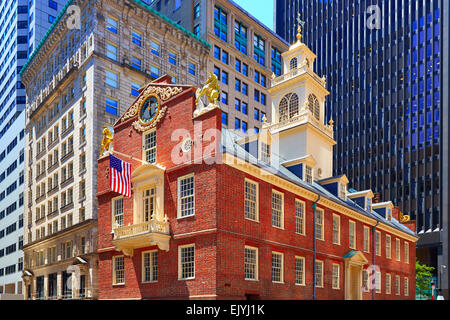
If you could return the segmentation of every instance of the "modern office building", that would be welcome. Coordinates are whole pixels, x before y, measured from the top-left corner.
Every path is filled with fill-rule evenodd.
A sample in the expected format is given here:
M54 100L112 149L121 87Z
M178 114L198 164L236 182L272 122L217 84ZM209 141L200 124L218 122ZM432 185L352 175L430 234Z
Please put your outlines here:
M327 118L335 120L335 137L338 142L334 155L334 173L347 172L354 188L359 189L370 186L384 199L393 200L401 209L417 221L417 231L420 237L417 247L417 257L423 262L435 267L435 274L438 278L437 287L441 287L448 299L449 241L449 130L449 38L450 2L445 0L335 1L303 0L274 0L276 32L289 42L294 38L298 12L304 22L304 41L320 56L316 69L318 73L326 76L331 96L328 103Z
M26 119L25 184L28 188L25 197L24 269L23 274L25 299L94 299L98 297L97 214L97 177L104 172L97 172L97 163L104 126L112 125L136 98L141 87L164 74L169 74L173 81L200 85L206 78L206 60L211 46L139 0L70 0L57 17L50 30L33 52L21 72L27 95ZM72 21L79 18L79 29Z
M53 21L52 20L63 7L65 0L10 0L1 2L0 7L0 146L0 299L22 299L22 282L23 256L22 249L24 231L23 227L24 201L24 185L25 114L24 110L26 101L25 91L19 73L33 47L39 42Z
M271 119L271 105L270 96L267 91L270 86L270 80L273 73L277 76L281 74L281 53L287 50L289 46L287 42L234 2L227 0L197 0L191 1L169 0L152 0L152 7L167 16L206 41L212 46L207 64L207 72L214 72L220 81L220 86L222 91L221 102L221 107L223 111L223 124L230 129L234 129L243 134L247 132L251 133L260 131L263 116Z
M399 212L394 213L392 202L373 203L373 191L347 192L348 180L345 175L333 176L333 123L325 123L326 81L312 71L317 57L303 42L297 40L283 56L282 74L274 79L269 92L272 97L272 121L265 121L260 133L242 137L221 125L221 111L219 105L206 109L194 101L195 87L170 83L170 77L158 79L141 90L139 97L114 125L114 159L107 153L98 159L99 299L256 299L415 300L415 244L418 239L414 231L416 222L400 223ZM132 192L117 193L110 181L118 161L128 162ZM183 129L183 140L168 141L175 122L178 129ZM143 142L149 139L156 141L149 149ZM156 111L148 117L149 106ZM206 134L198 134L199 126Z

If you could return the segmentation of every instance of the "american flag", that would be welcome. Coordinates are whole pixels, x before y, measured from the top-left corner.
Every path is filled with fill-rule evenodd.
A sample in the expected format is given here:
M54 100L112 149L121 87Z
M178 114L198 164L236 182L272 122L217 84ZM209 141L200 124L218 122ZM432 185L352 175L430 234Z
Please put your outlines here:
M131 197L131 164L124 161L110 154L109 159L110 157L110 186L111 190L122 194L127 197Z

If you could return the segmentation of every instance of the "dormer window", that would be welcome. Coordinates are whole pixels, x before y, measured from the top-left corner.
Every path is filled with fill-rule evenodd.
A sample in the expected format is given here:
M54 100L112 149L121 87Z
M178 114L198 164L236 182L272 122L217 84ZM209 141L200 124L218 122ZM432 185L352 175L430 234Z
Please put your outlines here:
M305 181L308 183L312 184L313 182L313 171L311 167L306 165L305 168Z
M372 210L372 199L368 197L366 197L366 206L365 210L369 211L370 213Z
M279 105L279 121L281 122L292 118L298 115L299 113L299 99L297 94L293 93L289 93L282 98Z
M386 211L386 218L388 221L392 221L392 210L389 208L387 208Z
M297 57L296 59L295 57L291 59L290 62L290 70L298 69L297 68Z
M308 97L308 108L316 119L319 120L320 120L320 106L319 102L317 98L314 94L310 94Z
M345 184L341 183L339 183L339 198L344 199L342 200L346 200L347 194L347 186Z

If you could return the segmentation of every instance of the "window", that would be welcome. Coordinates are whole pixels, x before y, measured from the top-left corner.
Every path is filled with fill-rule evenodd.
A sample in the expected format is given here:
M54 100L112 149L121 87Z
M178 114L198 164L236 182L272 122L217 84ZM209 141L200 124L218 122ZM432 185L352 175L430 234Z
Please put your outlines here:
M364 230L363 234L364 238L364 252L370 252L370 231L369 227L365 226L364 225Z
M386 294L391 294L391 276L390 274L386 274Z
M409 264L409 244L408 242L404 242L404 262L407 264Z
M178 178L178 218L184 217L191 216L195 214L195 200L194 173L189 175Z
M396 247L395 249L396 261L400 261L401 259L401 255L400 251L401 253L400 244L400 239L396 239Z
M340 216L334 214L333 217L333 244L340 245Z
M404 277L404 294L405 296L409 296L409 279L406 277Z
M282 283L284 281L283 272L283 258L284 258L282 253L272 252L272 282Z
M222 100L221 98L222 103L227 104L228 104L228 93L223 91L222 92L221 97L222 95Z
M311 167L306 165L305 168L305 181L308 183L312 184L313 182L312 172L312 168Z
M198 24L194 26L193 31L194 35L198 36L199 38L200 34L200 25Z
M295 227L296 233L303 235L305 235L305 203L302 201L296 199L295 202Z
M110 86L116 88L118 88L118 73L112 72L114 71L106 70L106 78L105 83Z
M396 295L400 295L400 276L396 275L395 278L395 293Z
M386 258L391 258L391 236L387 235L386 236Z
M112 98L108 97L106 97L105 106L105 111L114 115L117 115L118 113L118 101Z
M340 289L340 265L338 264L333 264L332 267L332 288L335 289Z
M227 42L227 13L220 7L215 6L214 11L214 30L215 36L226 42Z
M49 8L51 8L55 10L58 10L58 6L57 2L53 1L54 0L49 0L48 4Z
M223 50L222 53L222 61L224 64L228 64L229 62L229 57L228 52L227 52Z
M261 160L269 164L271 163L271 154L270 145L263 142L261 144Z
M132 95L137 97L139 94L139 90L141 87L142 86L134 82L132 82L131 85L131 93Z
M150 71L151 77L155 78L155 79L159 78L160 74L160 70L157 66L153 65L150 66Z
M375 285L376 293L381 293L381 272L375 272Z
M200 16L200 4L196 4L194 7L194 19L199 18Z
M356 249L356 225L354 221L349 221L349 248L354 249Z
M245 246L244 251L244 272L245 280L258 280L258 249L253 247Z
M177 64L177 54L174 52L170 50L168 52L168 62L171 64L176 66Z
M53 16L49 14L48 17L48 22L51 24L53 24L56 18Z
M152 54L157 55L155 56L160 56L160 44L156 42L153 42L152 40L151 45L151 50Z
M254 37L254 58L260 65L265 66L265 40L263 39L259 35L255 34Z
M149 222L152 218L153 214L155 213L156 197L156 190L155 188L151 188L144 191L143 192L143 200L144 216L144 220L145 222Z
M247 96L248 96L248 84L244 82L242 82L242 93Z
M222 125L227 126L228 126L228 114L226 112L222 112Z
M117 61L117 56L118 50L117 46L113 44L108 42L106 45L106 56L111 59Z
M124 201L123 197L119 197L112 200L113 202L113 217L112 221L113 229L124 226Z
M235 21L235 47L236 49L244 54L247 54L247 27L242 24L241 22Z
M298 285L305 285L305 258L303 257L297 257L296 255L295 260L295 284Z
M323 240L324 240L324 212L322 209L316 208L315 212L316 216L316 222L315 227L316 235L316 239Z
M144 157L148 163L156 163L156 154L157 150L156 139L156 130L151 131L151 132L144 134Z
M236 58L235 61L235 70L239 72L241 72L241 67L242 65L240 60Z
M258 184L252 181L246 179L245 182L244 199L244 212L245 218L250 220L257 221L258 221L259 218L258 213Z
M224 71L222 71L222 81L224 84L228 84L228 72Z
M142 66L142 60L134 56L132 56L131 59L131 66L136 69L139 70L141 70Z
M377 256L381 256L381 233L379 231L375 231L375 253Z
M240 130L241 128L241 120L237 118L235 118L235 130Z
M113 33L117 34L118 32L118 21L117 19L110 16L107 16L106 21L106 29L112 32Z
M180 246L179 249L179 280L194 279L195 277L195 246L193 243L192 245Z
M280 76L281 74L281 52L276 48L272 47L271 50L271 67L272 71L276 76Z
M315 283L316 287L323 288L323 261L316 260L316 266Z
M313 115L316 119L320 120L320 107L319 102L317 98L314 94L310 94L308 97L308 108Z
M242 130L245 134L246 133L248 129L248 126L247 122L243 121L242 122Z
M175 0L174 3L174 11L178 10L181 6L181 0Z
M296 59L295 57L291 59L290 62L290 70L298 69L297 68L297 57Z
M272 226L279 228L284 228L284 199L284 195L281 193L274 190L272 190Z
M189 61L188 64L188 72L193 75L195 76L196 74L197 65L194 63Z
M137 45L140 46L142 46L142 34L139 32L133 29L132 30L132 42Z
M124 260L124 256L117 256L113 257L113 285L117 285L126 283L125 282L125 273Z
M159 251L155 250L154 251L144 252L142 254L142 262L143 264L142 269L142 282L156 282L158 279L158 252Z

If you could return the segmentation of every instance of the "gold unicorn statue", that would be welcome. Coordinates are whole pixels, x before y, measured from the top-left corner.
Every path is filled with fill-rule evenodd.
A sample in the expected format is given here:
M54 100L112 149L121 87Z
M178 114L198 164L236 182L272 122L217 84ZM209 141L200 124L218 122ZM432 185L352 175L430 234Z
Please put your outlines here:
M101 146L100 157L107 151L109 151L111 142L113 141L113 136L111 132L107 126L103 126L103 138L101 142Z
M203 87L202 89L197 89L196 94L196 100L195 100L197 107L201 98L204 94L206 96L209 102L209 104L212 104L216 106L218 105L218 100L220 93L220 88L218 84L218 79L216 75L214 73L210 72L206 83Z

